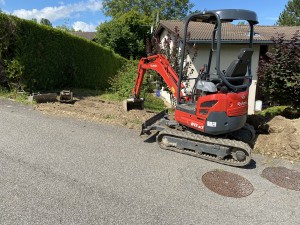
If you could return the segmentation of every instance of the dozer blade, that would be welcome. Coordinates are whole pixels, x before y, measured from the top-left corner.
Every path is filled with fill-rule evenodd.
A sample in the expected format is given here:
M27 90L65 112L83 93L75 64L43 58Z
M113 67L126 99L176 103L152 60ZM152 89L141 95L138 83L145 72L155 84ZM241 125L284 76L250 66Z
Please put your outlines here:
M143 110L144 108L144 99L142 98L130 98L123 101L123 107L125 111L129 111L133 109L139 109Z
M166 119L168 116L168 110L164 110L147 120L142 124L140 136L142 136L143 137L145 142L146 142L155 137L159 134L158 133L164 129L164 124L166 123Z

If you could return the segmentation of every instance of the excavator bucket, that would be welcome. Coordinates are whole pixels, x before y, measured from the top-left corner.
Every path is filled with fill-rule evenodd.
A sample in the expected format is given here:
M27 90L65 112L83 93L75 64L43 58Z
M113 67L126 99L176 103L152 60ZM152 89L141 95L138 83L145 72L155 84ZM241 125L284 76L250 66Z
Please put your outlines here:
M133 109L142 109L140 110L144 109L144 99L142 98L130 98L123 101L123 107L125 111L129 111Z

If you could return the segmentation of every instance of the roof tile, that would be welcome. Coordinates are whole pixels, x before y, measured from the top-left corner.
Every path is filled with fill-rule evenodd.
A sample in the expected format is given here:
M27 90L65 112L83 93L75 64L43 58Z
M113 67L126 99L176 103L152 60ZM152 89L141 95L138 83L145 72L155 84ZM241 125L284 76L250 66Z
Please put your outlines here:
M290 27L292 26L262 26L256 25L254 28L255 35L253 40L257 42L262 42L271 41L272 37L276 37L277 34L284 33L285 35L285 40L290 40L296 32L298 30L300 30L299 26ZM236 25L229 23L224 23L222 26L222 41L245 41L249 39L249 25ZM191 36L190 39L192 41L209 41L211 37L214 26L213 24L204 23L198 22L190 22L188 31L189 31ZM159 33L162 28L164 28L174 33L176 26L179 30L179 34L182 39L183 33L183 29L184 25L183 21L173 20L162 20L159 27L156 32Z
M96 38L96 32L71 32L71 34L85 38L92 41L93 40Z

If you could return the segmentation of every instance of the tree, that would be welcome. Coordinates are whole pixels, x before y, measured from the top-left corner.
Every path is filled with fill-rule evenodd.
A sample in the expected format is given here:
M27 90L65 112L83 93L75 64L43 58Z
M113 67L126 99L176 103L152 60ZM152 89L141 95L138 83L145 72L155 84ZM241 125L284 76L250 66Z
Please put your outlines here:
M129 58L131 57L138 58L146 55L145 44L146 39L149 35L150 27L154 25L154 20L161 19L181 19L191 12L193 5L189 0L103 0L103 10L106 15L112 17L111 21L100 24L97 30L97 38L99 43L109 47L124 57Z
M279 19L277 22L278 25L293 26L300 26L300 0L289 0L285 7L285 8L281 14L280 13Z
M125 13L119 17L114 18L110 21L100 24L97 28L97 35L96 33L97 42L112 49L117 53L128 59L132 57L135 58L140 58L141 56L145 56L145 46L144 42L150 30L149 24L151 23L151 19L135 11L132 10L126 13Z
M47 19L43 18L40 20L40 24L43 24L47 26L52 27L52 23Z
M180 19L184 17L191 12L191 10L194 5L187 0L103 0L103 10L106 15L115 18L123 14L133 10L138 12L153 19L158 11L161 19Z
M72 27L70 27L66 25L59 25L54 28L56 28L60 30L62 30L68 32L75 32L75 29Z
M285 41L285 36L282 34L278 34L278 37L274 38L274 49L269 53L267 58L262 59L257 73L258 75L258 82L259 90L264 98L264 100L268 102L272 105L278 105L276 104L293 106L296 108L300 108L300 63L299 65L300 57L300 47L299 43L300 39L300 33L298 30L290 41Z

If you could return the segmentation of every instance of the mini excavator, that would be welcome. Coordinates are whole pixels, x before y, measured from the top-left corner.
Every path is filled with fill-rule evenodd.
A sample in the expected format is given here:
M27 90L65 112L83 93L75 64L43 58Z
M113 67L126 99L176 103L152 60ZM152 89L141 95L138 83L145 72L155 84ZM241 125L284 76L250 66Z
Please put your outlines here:
M176 98L176 105L174 119L169 118L167 110L162 111L142 124L141 135L146 137L145 141L155 138L160 147L164 149L190 155L223 164L240 167L247 165L251 160L251 147L246 143L250 143L255 137L255 131L250 125L246 124L248 107L248 94L252 79L251 70L251 60L253 52L253 47L254 25L258 23L257 15L253 11L237 9L227 9L223 10L213 10L192 14L185 19L181 51L185 52L187 43L188 27L190 21L214 24L211 40L211 48L209 53L208 62L200 71L189 94L184 91L185 87L183 77L183 71L185 59L183 54L181 54L179 76L174 70L169 62L164 55L160 54L147 57L141 59L138 66L138 74L136 79L135 86L132 91L132 98L126 99L125 104L127 110L134 108L143 108L144 99L140 97L140 91L144 76L147 70L154 70L161 76L171 92ZM222 24L227 22L231 22L237 20L248 21L249 30L244 35L248 41L248 47L240 49L237 59L233 60L226 70L221 70L220 63ZM213 57L215 57L215 70L211 72Z

